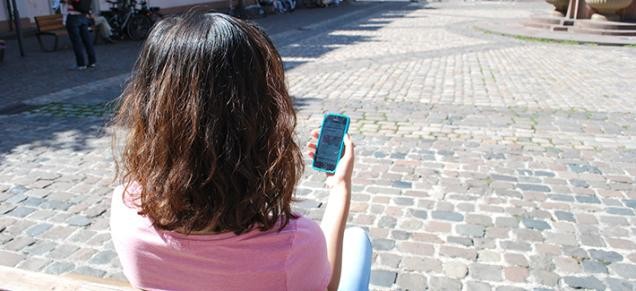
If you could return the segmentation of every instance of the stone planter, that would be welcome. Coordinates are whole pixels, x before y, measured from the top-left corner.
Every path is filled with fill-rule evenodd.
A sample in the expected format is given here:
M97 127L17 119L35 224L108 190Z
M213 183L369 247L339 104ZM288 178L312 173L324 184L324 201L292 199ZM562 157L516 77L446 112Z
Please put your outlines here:
M616 12L629 6L632 2L632 0L586 0L586 2L590 7L594 9L596 13L593 14L591 18L592 20L607 21L619 21L620 17L616 13Z
M562 17L566 14L569 2L569 0L544 0L548 3L554 6L555 8L556 9L553 11L553 15Z

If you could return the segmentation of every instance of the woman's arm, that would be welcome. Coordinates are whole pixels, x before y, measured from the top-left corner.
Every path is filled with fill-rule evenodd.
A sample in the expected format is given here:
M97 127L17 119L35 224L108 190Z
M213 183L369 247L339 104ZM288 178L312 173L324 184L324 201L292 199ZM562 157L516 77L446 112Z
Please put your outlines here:
M325 236L329 261L332 269L332 275L327 289L331 291L336 291L339 285L341 270L343 238L350 206L352 177L355 156L354 149L354 145L349 135L346 135L344 141L345 147L343 156L339 162L336 171L333 175L328 175L327 181L327 185L330 189L330 193L324 215L321 224L322 230ZM315 152L315 142L318 137L318 130L312 131L312 141L308 144L309 152L309 156L313 159Z

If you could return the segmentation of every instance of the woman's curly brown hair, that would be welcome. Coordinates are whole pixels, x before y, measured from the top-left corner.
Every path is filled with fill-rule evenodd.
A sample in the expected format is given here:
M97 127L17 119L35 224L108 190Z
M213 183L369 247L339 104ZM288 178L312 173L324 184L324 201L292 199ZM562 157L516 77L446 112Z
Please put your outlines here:
M132 78L124 91L114 123L127 129L128 134L118 166L118 176L126 184L137 183L141 189L138 202L139 214L147 216L158 229L185 232L208 230L219 232L230 231L239 234L256 227L267 231L280 223L281 229L294 217L290 206L294 189L304 167L301 151L294 139L296 116L292 101L286 88L282 60L271 41L261 29L254 25L226 15L215 13L194 13L162 20L153 28L136 63Z

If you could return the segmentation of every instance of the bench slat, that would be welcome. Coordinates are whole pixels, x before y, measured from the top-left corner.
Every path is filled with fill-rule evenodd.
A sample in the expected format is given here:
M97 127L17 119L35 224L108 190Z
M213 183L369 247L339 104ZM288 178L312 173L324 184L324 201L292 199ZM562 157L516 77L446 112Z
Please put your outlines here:
M34 17L38 31L43 32L51 32L57 30L64 30L65 28L63 24L63 20L61 15L51 15L47 16L38 16Z
M120 290L135 290L126 282L119 281L112 279L107 279L95 278L79 275L72 275L56 276L0 266L0 290L71 290L109 291Z
M41 32L47 32L59 30L65 30L66 28L62 25L50 25L52 26L48 26L40 27L39 30Z

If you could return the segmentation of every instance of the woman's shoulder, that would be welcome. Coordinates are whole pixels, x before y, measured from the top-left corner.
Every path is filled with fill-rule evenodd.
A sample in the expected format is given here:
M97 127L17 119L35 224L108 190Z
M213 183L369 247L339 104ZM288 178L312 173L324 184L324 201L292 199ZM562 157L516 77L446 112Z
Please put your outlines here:
M322 238L324 241L324 236L320 227L318 223L311 219L304 216L300 215L296 218L289 221L294 224L293 227L295 231L297 236L312 238Z
M293 229L294 233L292 247L295 249L303 249L307 247L320 248L326 247L325 237L318 223L309 218L303 216L299 216L299 217L290 221L290 224L293 224Z
M140 186L136 183L129 183L116 186L113 191L112 198L112 207L124 207L134 209L139 208L138 204L140 191Z
M140 209L139 199L140 189L136 183L127 184L116 186L113 192L111 202L111 217L110 221L111 225L111 229L126 229L138 225L148 226L152 224L145 218L139 215L138 213Z

